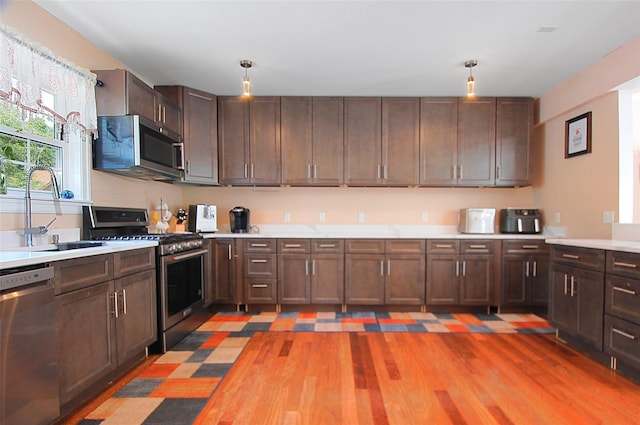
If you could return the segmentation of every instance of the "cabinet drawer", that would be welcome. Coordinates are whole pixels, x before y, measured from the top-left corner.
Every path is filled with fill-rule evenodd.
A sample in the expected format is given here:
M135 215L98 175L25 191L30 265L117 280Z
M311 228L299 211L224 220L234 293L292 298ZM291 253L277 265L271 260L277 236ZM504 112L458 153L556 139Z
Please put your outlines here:
M276 253L276 247L277 239L253 239L251 240L244 240L244 252L271 252Z
M495 252L498 241L494 240L462 240L460 246L460 252L463 254L492 254Z
M251 279L246 281L245 286L245 303L266 304L276 303L276 281L263 279Z
M54 276L55 294L57 295L71 291L80 289L113 279L113 257L111 253L93 256L54 262Z
M610 315L605 315L605 352L614 356L636 367L640 367L640 325L617 318Z
M147 249L143 249L119 252L114 254L114 277L117 278L135 273L141 271L155 268L155 248L149 248Z
M306 239L277 239L277 249L278 253L310 253L310 240Z
M630 279L622 277L608 275L606 279L606 294L605 298L606 302L605 306L606 312L624 319L632 321L640 324L640 280Z
M502 254L510 254L547 253L549 248L547 244L542 240L502 240Z
M431 254L457 254L459 249L460 243L458 240L450 239L445 239L443 240L427 240L427 252Z
M402 253L421 254L425 254L425 240L398 239L386 240L386 253Z
M385 241L381 239L347 239L345 242L345 251L348 253L372 253L383 254L385 251Z
M607 251L606 256L606 272L630 277L640 279L640 254L624 252L611 251Z
M311 249L312 253L335 253L339 254L344 252L344 240L338 239L312 239L311 242Z
M551 249L551 260L555 263L562 263L574 265L585 268L589 268L599 270L604 270L605 264L605 251L603 250L575 247L553 245Z
M262 277L276 278L277 265L276 254L253 254L245 256L245 267L244 272L246 277Z

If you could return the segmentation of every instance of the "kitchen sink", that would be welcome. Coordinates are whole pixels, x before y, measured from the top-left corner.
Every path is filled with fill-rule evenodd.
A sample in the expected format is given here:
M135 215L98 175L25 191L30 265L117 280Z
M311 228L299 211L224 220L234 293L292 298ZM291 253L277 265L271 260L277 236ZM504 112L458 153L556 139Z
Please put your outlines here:
M74 242L65 242L56 244L55 247L47 249L47 251L62 251L80 249L85 248L98 247L102 246L106 243L102 241L76 241Z

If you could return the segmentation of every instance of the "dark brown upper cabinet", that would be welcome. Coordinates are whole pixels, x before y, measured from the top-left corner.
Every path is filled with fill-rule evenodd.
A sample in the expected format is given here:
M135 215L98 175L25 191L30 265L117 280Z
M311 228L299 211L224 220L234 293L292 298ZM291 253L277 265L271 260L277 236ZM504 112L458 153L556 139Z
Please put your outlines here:
M353 186L403 186L416 185L418 181L419 123L419 98L345 98L345 184Z
M183 86L156 86L155 89L179 105L182 109L185 168L184 182L189 183L214 185L218 183L218 154L217 131L217 99L215 95Z
M457 133L458 111L458 98L452 97L437 97L435 98L421 98L420 139L420 184L426 186L451 186L457 183Z
M457 145L457 186L493 186L495 182L495 138L496 98L459 98L458 108Z
M219 179L221 184L242 185L261 185L266 186L281 185L280 97L220 97L218 100Z
M344 109L342 97L281 97L281 104L282 183L289 185L318 186L337 186L343 183L343 113Z
M533 98L497 98L496 132L496 177L495 182L496 186L521 186L530 184L531 176L531 147L533 123Z

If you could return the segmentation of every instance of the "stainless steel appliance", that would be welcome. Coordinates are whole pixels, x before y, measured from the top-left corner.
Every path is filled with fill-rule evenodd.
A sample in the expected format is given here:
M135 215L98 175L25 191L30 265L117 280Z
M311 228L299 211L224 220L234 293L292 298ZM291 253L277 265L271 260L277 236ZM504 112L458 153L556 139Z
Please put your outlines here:
M209 255L205 242L201 234L188 232L180 233L156 234L148 233L148 214L146 209L83 206L83 239L130 241L143 240L157 241L156 258L158 304L158 341L150 348L155 352L165 352L194 330L207 319L209 315L205 307L205 283L208 275Z
M98 116L98 136L93 142L93 168L100 170L147 180L174 181L182 179L184 172L184 160L183 145L179 139L172 138L169 134L161 132L160 128L151 121L141 116L135 115L125 116Z
M247 208L241 206L237 206L230 210L229 214L230 222L230 228L232 233L249 233L250 229L250 210Z
M460 233L477 234L493 234L495 231L495 214L496 210L492 208L468 208L460 210L459 228L458 229Z
M217 223L217 207L214 205L196 204L198 205L189 205L188 221L187 223L189 231L196 232L218 232Z
M536 234L542 232L542 215L539 209L535 209L508 208L500 210L500 233L507 233Z
M52 423L59 415L57 350L53 277L53 267L43 265L1 270L0 278L0 425L46 424Z

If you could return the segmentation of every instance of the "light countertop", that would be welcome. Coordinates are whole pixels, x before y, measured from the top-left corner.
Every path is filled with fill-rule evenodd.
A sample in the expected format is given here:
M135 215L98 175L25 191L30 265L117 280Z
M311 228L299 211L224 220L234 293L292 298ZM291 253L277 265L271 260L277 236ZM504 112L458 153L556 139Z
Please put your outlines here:
M640 253L640 241L634 241L613 240L603 239L550 239L548 238L544 241L549 244L598 249L615 251L619 251L636 253Z
M61 251L45 251L49 248L54 248L54 244L50 246L46 245L37 247L37 251L18 250L14 251L0 251L0 269L6 269L70 259L137 249L157 246L157 242L153 241L107 241L103 246Z

